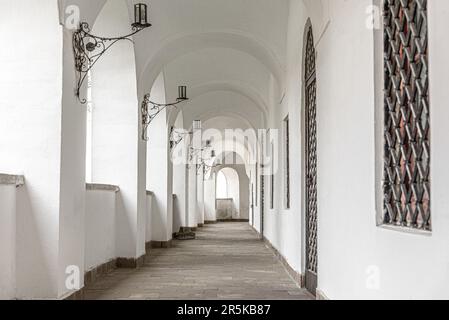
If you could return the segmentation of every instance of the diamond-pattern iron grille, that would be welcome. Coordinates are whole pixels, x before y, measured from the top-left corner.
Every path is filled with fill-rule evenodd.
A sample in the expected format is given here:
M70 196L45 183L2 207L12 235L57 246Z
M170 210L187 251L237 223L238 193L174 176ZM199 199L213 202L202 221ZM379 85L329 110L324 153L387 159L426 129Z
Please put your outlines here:
M384 104L385 114L384 149L384 209L383 220L384 224L431 231L430 192L430 124L428 64L427 11L427 0L384 0L384 65L385 69Z
M317 252L318 241L317 238L317 217L318 213L317 206L317 145L316 98L316 87L315 56L315 52L312 27L310 28L307 35L306 62L305 68L306 72L306 145L306 170L307 174L306 185L306 202L307 208L306 213L307 235L307 268L310 273L317 274L318 265Z

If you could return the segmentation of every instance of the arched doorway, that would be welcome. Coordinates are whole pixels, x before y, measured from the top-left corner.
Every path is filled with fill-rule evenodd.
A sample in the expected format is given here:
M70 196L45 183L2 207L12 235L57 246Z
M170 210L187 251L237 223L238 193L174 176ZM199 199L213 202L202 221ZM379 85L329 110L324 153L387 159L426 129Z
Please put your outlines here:
M304 144L305 148L305 215L306 237L306 260L305 283L306 287L311 293L316 294L318 279L318 243L317 230L318 232L317 219L318 212L317 203L317 149L316 92L317 87L316 78L316 55L314 42L313 30L309 20L306 30L304 61L304 86L305 106L304 110L305 128Z
M240 180L239 175L235 169L229 168L224 168L218 172L217 179L217 189L216 193L217 199L217 219L222 221L225 220L234 220L239 219L241 215L240 208Z

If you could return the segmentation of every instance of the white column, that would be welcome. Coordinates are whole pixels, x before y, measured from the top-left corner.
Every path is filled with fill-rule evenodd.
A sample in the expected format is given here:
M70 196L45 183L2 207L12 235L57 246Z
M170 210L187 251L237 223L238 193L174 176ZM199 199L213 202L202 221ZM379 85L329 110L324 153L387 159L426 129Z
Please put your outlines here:
M205 220L205 216L204 193L204 172L202 167L198 169L197 174L197 189L198 213L197 211L198 217L198 224L200 225L204 225Z
M216 173L212 173L209 179L207 179L204 183L204 195L205 215L205 221L214 222L217 220L216 213Z
M86 132L87 106L80 104L78 100L74 95L74 85L76 77L74 73L74 63L72 41L72 34L71 30L64 30L63 85L61 141L60 187L59 241L58 280L59 298L73 293L84 286L85 258L85 221L86 199ZM80 288L67 286L68 275L75 275L79 270Z
M186 143L184 141L176 148L174 152L175 156L173 166L173 192L176 196L176 200L174 204L173 213L173 232L178 232L181 227L187 227L188 200L187 194L188 184L188 170L186 170L185 159L181 158L177 158L178 156L178 152L182 152L183 147Z
M118 196L116 226L116 254L118 258L137 259L145 254L145 187L143 183L145 175L144 157L145 153L144 144L140 141L139 128L139 114L140 110L137 93L136 69L133 43L127 41L119 41L98 62L92 71L93 126L92 133L92 182L115 185L121 187ZM127 7L123 1L109 1L105 5L94 26L93 33L101 35L106 34L126 34L130 27Z
M195 164L193 164L188 167L188 175L189 179L188 184L188 212L187 227L195 228L198 227L198 201L197 192L198 188L197 183L198 179L197 178L197 169Z
M146 163L147 171L146 175L147 179L147 190L152 191L153 195L151 213L151 218L152 241L156 241L163 242L171 240L172 236L173 220L173 208L172 185L172 167L169 163L170 159L170 152L168 142L169 138L167 124L167 113L165 109L157 116L148 128L147 159ZM156 81L151 91L151 99L159 103L166 103L166 97L165 82L163 72Z
M81 132L85 124L84 109L77 102L74 96L74 64L70 30L64 30L59 23L58 3L52 0L32 1L0 1L0 22L14 31L2 33L2 40L10 45L0 50L0 60L3 80L0 84L0 172L25 175L26 185L17 192L16 223L16 298L43 298L58 299L70 291L65 288L65 271L68 264L80 267L81 285L83 281L83 246L84 178L83 165L74 165L70 174L67 170L71 162L83 161L84 136ZM33 28L33 22L39 26Z

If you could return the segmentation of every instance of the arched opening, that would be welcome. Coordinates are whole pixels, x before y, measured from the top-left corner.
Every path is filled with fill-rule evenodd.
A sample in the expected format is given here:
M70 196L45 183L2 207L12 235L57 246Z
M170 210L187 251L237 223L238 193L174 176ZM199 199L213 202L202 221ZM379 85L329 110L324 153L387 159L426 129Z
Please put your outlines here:
M239 176L236 170L229 168L224 168L218 172L217 179L217 193L216 204L217 210L217 219L221 221L233 220L240 217L240 210L239 206L240 202L240 185Z
M184 137L180 142L175 140L181 138L175 132L182 132L184 125L183 111L180 111L174 124L171 129L172 135L170 139L174 140L171 146L171 164L173 168L172 175L173 203L173 232L175 233L179 232L182 227L187 227L188 202L187 195L187 183L186 181L187 177L186 158L187 142Z

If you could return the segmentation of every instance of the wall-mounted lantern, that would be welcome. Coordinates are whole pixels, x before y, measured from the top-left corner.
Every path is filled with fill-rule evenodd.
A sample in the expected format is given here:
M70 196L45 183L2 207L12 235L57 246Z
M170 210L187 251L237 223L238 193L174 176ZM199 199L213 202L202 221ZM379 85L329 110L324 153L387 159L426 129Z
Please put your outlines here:
M162 104L151 101L150 94L146 94L142 103L141 109L142 125L142 139L145 141L149 141L148 132L148 127L152 122L163 110L174 107L175 109L180 104L189 100L187 97L187 86L178 86L178 97L176 102L167 104Z
M75 62L75 69L77 73L77 85L75 91L75 95L82 104L86 104L87 100L80 97L81 93L80 93L82 86L86 79L89 72L98 61L113 45L122 40L131 41L133 43L132 36L147 28L151 27L151 25L148 21L148 8L146 4L139 3L135 5L135 18L134 23L131 24L132 28L132 33L124 36L111 38L107 37L102 37L91 34L91 30L89 24L85 22L81 22L78 30L74 32L72 40Z

